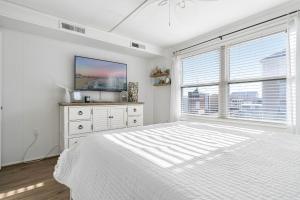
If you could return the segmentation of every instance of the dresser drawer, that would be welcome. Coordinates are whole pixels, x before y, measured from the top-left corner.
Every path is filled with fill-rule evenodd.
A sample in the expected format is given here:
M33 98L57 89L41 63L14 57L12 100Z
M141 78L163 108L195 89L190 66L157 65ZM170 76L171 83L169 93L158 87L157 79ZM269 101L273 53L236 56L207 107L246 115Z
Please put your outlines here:
M74 122L69 122L69 133L70 135L86 133L91 133L92 131L92 122L90 121L72 121Z
M137 117L133 116L129 116L131 117L128 117L128 127L142 126L143 124L143 117L141 116L135 116Z
M143 106L141 105L131 105L129 106L128 107L128 115L131 116L143 115Z
M69 110L69 120L87 120L91 118L91 107L70 107Z
M85 137L80 137L76 138L73 138L69 139L69 148L80 143Z

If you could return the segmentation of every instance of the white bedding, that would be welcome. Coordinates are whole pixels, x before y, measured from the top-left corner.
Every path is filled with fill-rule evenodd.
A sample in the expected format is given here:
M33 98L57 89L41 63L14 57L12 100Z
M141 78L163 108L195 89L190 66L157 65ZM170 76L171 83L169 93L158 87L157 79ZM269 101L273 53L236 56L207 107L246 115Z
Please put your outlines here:
M71 188L73 200L293 200L300 199L300 137L295 135L269 133L253 129L222 125L185 122L178 122L107 132L103 134L97 134L89 137L77 146L63 152L60 157L54 173L55 179Z

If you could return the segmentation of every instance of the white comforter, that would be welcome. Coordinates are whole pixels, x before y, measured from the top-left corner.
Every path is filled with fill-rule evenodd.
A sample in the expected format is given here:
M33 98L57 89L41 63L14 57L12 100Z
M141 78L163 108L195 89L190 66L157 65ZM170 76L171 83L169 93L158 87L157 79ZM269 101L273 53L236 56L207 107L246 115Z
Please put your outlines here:
M96 134L87 138L77 146L63 152L60 157L54 173L55 179L71 188L73 200L293 200L300 199L300 137L295 135L272 133L246 128L239 128L231 126L182 122L148 126L137 128L106 132L105 134Z

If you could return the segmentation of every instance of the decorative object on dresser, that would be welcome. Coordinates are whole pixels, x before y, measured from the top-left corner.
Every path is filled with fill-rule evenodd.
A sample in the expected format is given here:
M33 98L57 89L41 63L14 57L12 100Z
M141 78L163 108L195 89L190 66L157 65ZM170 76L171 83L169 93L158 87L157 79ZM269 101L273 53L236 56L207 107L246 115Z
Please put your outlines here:
M90 103L91 99L90 96L85 96L84 99L85 104L86 103Z
M138 102L138 82L129 82L128 85L128 102Z
M73 91L72 94L72 102L78 102L82 101L82 97L80 91Z
M143 126L143 103L130 103L112 102L110 103L60 103L60 133L61 137L60 142L61 150L68 148L75 144L80 142L83 138L92 134L101 133L106 130L109 130L123 128L139 126Z
M170 69L166 69L164 70L160 68L158 66L154 68L151 73L150 77L154 78L154 82L153 86L166 86L171 84L171 80L169 76L170 76Z
M128 102L128 92L127 91L123 91L121 92L120 93L120 101L123 102Z
M68 88L62 85L58 84L55 84L60 88L61 88L65 90L64 98L64 102L67 103L71 103L71 98L70 91L72 91Z

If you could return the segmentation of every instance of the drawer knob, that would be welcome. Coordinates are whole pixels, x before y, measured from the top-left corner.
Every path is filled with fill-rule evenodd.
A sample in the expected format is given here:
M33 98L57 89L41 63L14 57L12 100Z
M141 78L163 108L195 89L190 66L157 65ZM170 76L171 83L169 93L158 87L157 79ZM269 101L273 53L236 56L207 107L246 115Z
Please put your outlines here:
M135 118L133 122L136 123L137 121Z
M135 108L132 110L135 112L138 110Z
M80 125L79 124L78 129L82 130L80 129L83 129L83 127L84 126Z
M83 112L82 111L78 111L78 115L83 115Z

